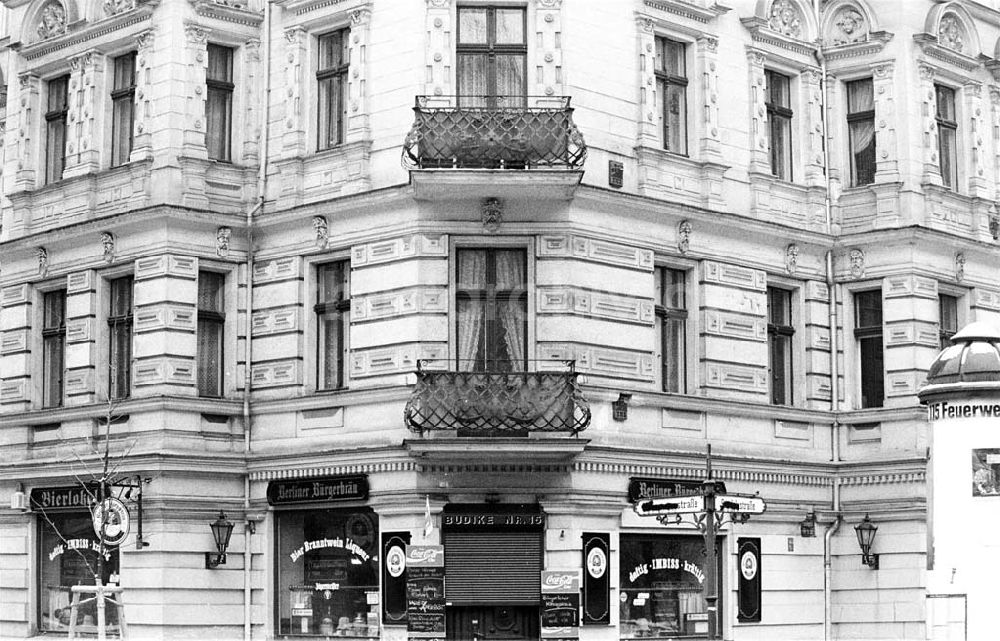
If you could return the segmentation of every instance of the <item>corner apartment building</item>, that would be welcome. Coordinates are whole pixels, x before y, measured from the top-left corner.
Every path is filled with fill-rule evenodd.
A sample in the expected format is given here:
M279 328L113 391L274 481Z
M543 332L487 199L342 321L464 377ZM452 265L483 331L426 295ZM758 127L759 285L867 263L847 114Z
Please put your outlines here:
M576 635L590 641L706 636L703 539L691 523L637 516L633 501L688 492L703 479L709 443L715 475L729 493L759 494L768 509L744 523L724 522L719 539L719 627L725 639L942 639L966 622L928 591L927 422L915 395L939 349L967 321L1000 319L997 239L1000 234L1000 9L994 1L594 0L7 0L0 63L7 89L0 214L0 622L5 638L65 630L71 584L88 582L92 549L72 554L66 541L93 541L86 485L108 445L117 475L143 493L114 488L131 509L132 534L107 556L105 580L121 585L132 638L327 638L406 639L411 626L399 553L406 544L443 546L445 638L538 639L543 571L579 572L584 587ZM235 525L224 563L208 569L212 522L222 510ZM867 515L877 526L877 569L864 565L853 528Z

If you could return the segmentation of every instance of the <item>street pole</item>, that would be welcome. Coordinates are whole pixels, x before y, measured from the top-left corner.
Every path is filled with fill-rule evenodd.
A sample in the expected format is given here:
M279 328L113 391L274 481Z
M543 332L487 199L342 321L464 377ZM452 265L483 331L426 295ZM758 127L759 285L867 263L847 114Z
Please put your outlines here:
M711 467L711 445L708 443L707 456L707 478L702 485L704 500L705 525L703 530L706 554L705 583L705 596L708 624L708 641L718 640L718 629L717 608L718 594L717 579L715 501L716 489Z

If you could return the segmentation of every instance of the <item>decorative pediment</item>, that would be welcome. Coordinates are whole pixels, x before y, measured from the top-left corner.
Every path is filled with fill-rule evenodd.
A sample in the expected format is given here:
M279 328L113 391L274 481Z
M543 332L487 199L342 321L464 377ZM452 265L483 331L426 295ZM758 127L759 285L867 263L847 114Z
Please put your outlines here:
M706 1L676 0L644 0L643 5L647 11L658 12L692 20L701 23L707 23L729 11L729 7L717 3L711 0Z
M972 57L939 44L937 37L927 33L913 35L914 40L925 56L954 66L964 71L971 71L985 64L990 58L980 55Z
M281 7L287 12L299 16L303 15L318 9L326 9L325 13L336 13L349 11L370 5L373 0L275 0L274 5Z
M805 10L802 5L794 0L758 0L754 16L741 19L742 24L750 31L753 42L791 51L798 54L811 56L816 50L817 26L811 10Z
M838 0L829 4L824 8L821 28L824 56L829 60L834 60L874 55L880 52L892 38L894 34L879 30L875 13L861 0Z
M200 16L237 24L252 26L257 26L263 22L263 13L249 9L249 0L191 0L196 13Z
M74 0L42 0L30 11L21 32L21 39L11 42L10 47L21 54L26 60L33 60L54 52L67 49L141 22L148 21L159 0L105 0L101 6L106 17L91 23L79 18ZM61 15L65 17L65 25L60 25ZM54 6L59 5L63 10L62 15Z
M954 1L935 5L929 12L925 20L924 32L913 35L914 40L926 56L957 67L965 71L970 71L979 67L989 58L983 55L980 42L973 18L962 4Z

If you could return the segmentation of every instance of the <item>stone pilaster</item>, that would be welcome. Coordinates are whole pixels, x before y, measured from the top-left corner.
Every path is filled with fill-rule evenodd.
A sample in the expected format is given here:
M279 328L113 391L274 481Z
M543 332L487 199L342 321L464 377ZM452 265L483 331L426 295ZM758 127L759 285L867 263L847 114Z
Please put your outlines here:
M137 35L136 76L134 114L133 146L130 156L130 161L144 160L152 157L152 140L151 135L153 120L151 100L153 92L153 85L151 81L155 40L153 31L149 30Z
M369 127L368 86L368 44L370 40L371 11L367 7L351 12L350 40L348 49L349 63L349 71L347 91L348 101L346 121L345 142L353 142L370 139Z
M814 409L828 409L832 391L830 359L831 345L831 337L829 313L829 286L823 281L806 281L805 286L805 307L803 311L805 338L805 364L797 368L793 362L793 373L798 369L804 372L806 380L806 402L808 407Z
M924 380L931 364L940 350L937 319L939 315L937 281L914 275L887 276L883 281L883 332L886 406L910 405L917 390Z
M719 96L717 60L718 40L713 37L705 36L698 39L695 46L695 63L697 102L701 112L700 116L693 114L690 119L693 125L696 117L701 121L694 129L698 134L698 143L699 159L706 161L721 161L721 150L719 116Z
M640 118L639 122L637 146L643 147L662 148L661 137L659 128L657 87L655 77L656 54L654 24L651 19L644 17L638 17L636 21L637 25L638 41L639 70L640 74L638 96Z
M18 128L19 132L19 140L17 148L17 170L15 174L15 183L17 191L34 189L36 185L36 173L40 170L38 154L44 159L44 151L39 147L40 143L43 109L40 96L41 80L37 75L26 73L19 76L19 97L20 104Z
M766 100L766 85L764 65L765 58L762 52L748 47L747 52L749 71L749 98L750 108L749 147L750 155L749 172L754 173L771 174L768 142Z
M67 278L65 366L65 401L67 406L85 404L95 401L96 381L97 298L96 293L97 275L92 269L69 274Z
M455 31L452 24L452 0L427 0L426 23L425 29L429 36L425 53L425 65L427 70L423 93L429 96L447 96L455 93L452 84L450 69L454 69L453 56L454 43L453 38Z
M896 128L897 124L893 62L884 62L872 66L875 116L876 156L876 166L875 183L894 183L899 181L899 153Z
M959 124L961 138L968 146L968 153L958 155L968 158L965 168L969 196L989 198L993 195L989 189L987 141L991 133L989 126L990 118L985 112L982 83L970 81L962 87L961 98L963 104L964 122ZM967 124L969 130L967 134L961 133L961 128Z
M759 402L768 399L768 350L767 337L766 272L714 261L703 261L700 270L700 286L702 295L700 300L701 330L699 350L702 385L710 397L743 399Z
M17 413L30 410L32 390L32 293L29 285L24 283L19 285L9 286L0 290L0 413Z
M98 51L92 50L70 59L71 76L69 81L67 134L66 141L66 162L63 176L67 178L97 171L101 168L101 150L104 146L104 128L106 120L104 107L109 93L106 87L105 77L106 57Z
M798 130L801 134L801 145L800 154L806 184L813 186L825 186L823 129L822 98L822 74L818 68L807 68L802 71L799 77L799 93L802 112L801 124Z
M207 65L207 31L200 27L188 24L185 28L185 45L187 76L186 90L190 92L185 104L187 105L183 127L182 156L203 159L207 158L206 137L206 113L207 91L206 83Z
M250 39L243 45L244 59L244 73L241 79L242 88L245 98L245 115L242 154L242 162L248 165L255 165L258 161L261 132L257 112L258 105L262 104L259 78L261 74L260 39Z
M561 12L562 0L535 0L535 43L541 45L535 53L535 72L537 76L534 80L535 94L541 96L560 96L564 94L562 73L561 24Z
M137 259L135 263L134 289L135 309L133 350L133 397L147 397L167 394L197 396L197 366L196 362L197 336L197 290L198 259L194 257L164 254Z
M281 153L282 158L300 157L307 153L305 109L303 94L305 81L303 76L309 65L308 34L304 28L297 26L284 31L285 40L284 73L285 78L284 117Z
M921 103L921 143L923 168L921 181L927 184L942 185L938 153L938 136L936 120L936 99L934 83L935 68L924 63L918 63L919 80L917 93Z

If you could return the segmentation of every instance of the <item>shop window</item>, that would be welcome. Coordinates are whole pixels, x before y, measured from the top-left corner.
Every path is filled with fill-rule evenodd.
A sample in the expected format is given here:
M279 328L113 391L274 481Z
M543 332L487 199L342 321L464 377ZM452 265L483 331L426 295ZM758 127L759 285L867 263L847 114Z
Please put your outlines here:
M67 513L42 513L39 517L39 629L44 632L68 630L70 622L71 585L93 585L98 569L101 546L95 535L92 519L88 511ZM103 583L118 584L119 553L117 548L105 547L100 570ZM80 604L77 615L78 631L96 633L97 612L94 601ZM117 634L117 609L111 605L104 610L112 633Z
M686 328L688 315L686 301L686 271L668 268L658 268L655 273L658 300L655 308L660 342L662 387L665 392L686 393Z
M378 522L374 511L360 510L313 510L278 513L277 604L277 626L280 636L330 636L360 639L379 637Z
M708 614L703 592L705 573L704 541L702 537L665 535L623 535L620 544L620 625L622 641L636 639L705 638L708 631ZM720 554L716 571L721 586L722 559ZM726 612L720 597L718 612Z
M476 108L523 107L525 103L527 63L526 9L517 7L475 7L458 7L457 70L457 83L460 106Z
M457 253L457 315L458 369L462 371L525 371L527 355L527 302L526 251L519 249L460 249Z

